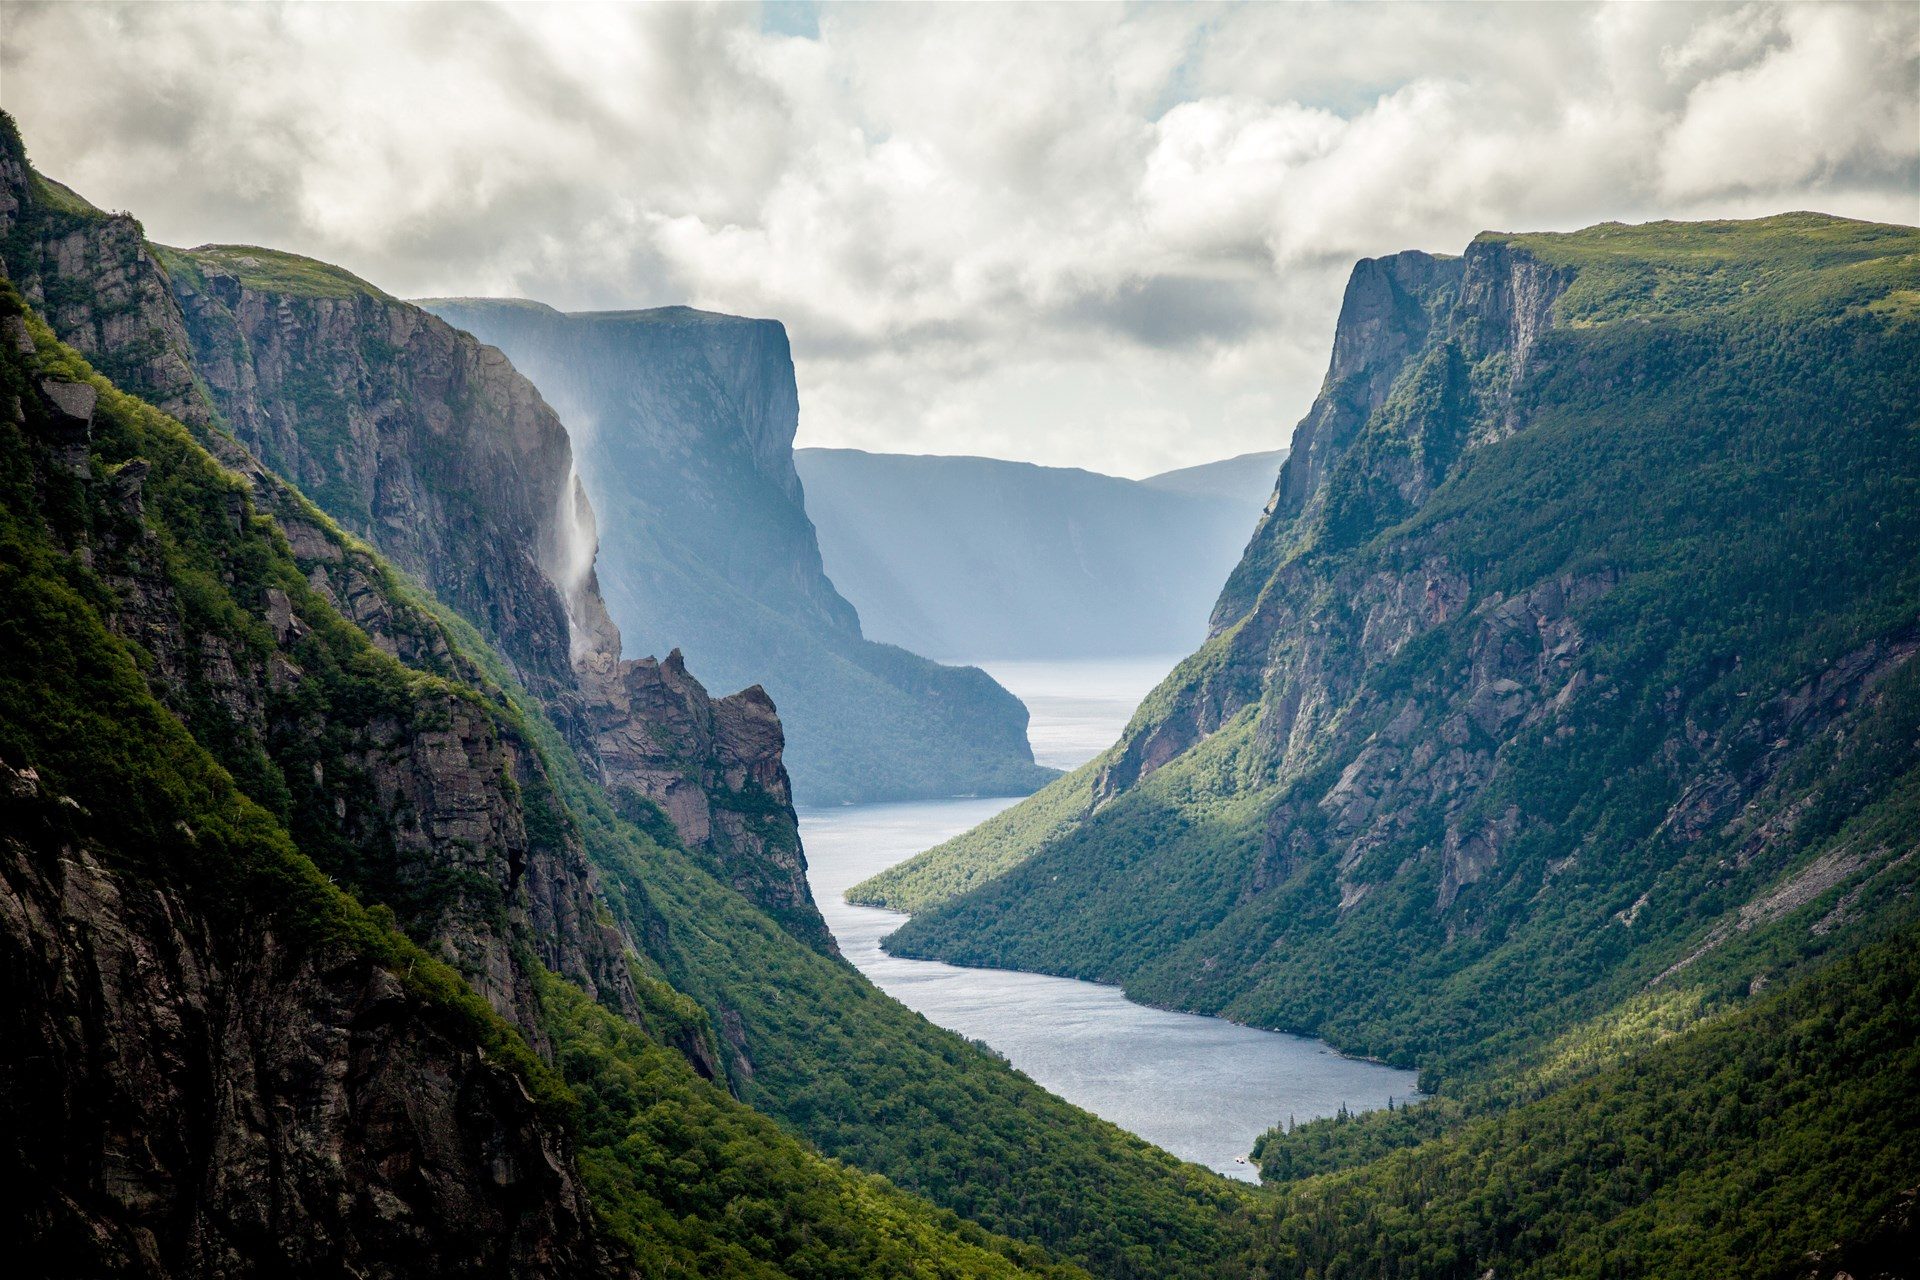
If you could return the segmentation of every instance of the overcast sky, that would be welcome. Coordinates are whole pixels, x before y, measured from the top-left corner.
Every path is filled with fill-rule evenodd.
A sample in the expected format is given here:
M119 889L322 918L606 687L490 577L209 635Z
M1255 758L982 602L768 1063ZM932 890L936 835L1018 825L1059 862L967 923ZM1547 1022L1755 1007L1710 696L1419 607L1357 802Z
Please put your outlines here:
M1353 259L1412 247L1457 253L1478 229L1570 229L1597 221L1753 215L1802 208L1920 223L1920 4L1886 6L857 6L7 5L0 14L0 103L18 117L35 164L107 208L133 210L162 243L250 242L342 263L396 295L518 294L572 309L685 304L785 320L796 348L804 443L1012 457L1134 475L1285 443L1324 372L1340 290Z

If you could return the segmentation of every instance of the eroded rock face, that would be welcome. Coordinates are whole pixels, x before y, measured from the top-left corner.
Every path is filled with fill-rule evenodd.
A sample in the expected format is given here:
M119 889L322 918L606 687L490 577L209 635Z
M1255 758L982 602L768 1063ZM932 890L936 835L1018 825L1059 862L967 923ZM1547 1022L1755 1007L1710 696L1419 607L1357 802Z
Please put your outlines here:
M668 694L658 682L621 676L621 636L608 614L592 567L598 544L593 512L575 474L568 434L534 387L497 351L418 308L365 289L342 288L343 296L309 296L260 284L242 250L191 254L199 275L175 277L204 378L240 439L257 455L491 634L534 694L611 790L626 788L663 805L688 847L708 854L723 877L818 945L827 937L807 889L779 728L730 740L711 725L713 704L681 664ZM317 528L290 510L283 514L316 586L397 655L411 662L421 658L419 628L396 627L390 595L350 566Z
M0 129L0 242L7 245L5 268L24 296L61 337L122 388L189 422L206 420L206 404L194 390L191 347L170 293L168 278L132 215L107 215L69 191L34 175L11 125Z
M255 756L274 762L285 781L293 833L323 865L396 911L414 936L439 952L506 1018L538 1045L541 1036L529 976L515 959L515 946L529 945L542 962L618 1010L638 1012L622 936L598 920L596 878L576 833L567 825L529 821L529 797L551 794L540 757L489 709L441 684L415 683L396 705L355 713L332 685L308 672L336 667L343 654L314 635L329 604L346 595L384 648L423 670L466 679L437 625L395 594L372 559L290 508L289 544L319 595L297 603L278 586L240 594L275 646L264 654L245 635L191 630L140 496L148 464L138 458L122 466L104 497L121 513L85 551L114 596L108 624L153 657L147 679L161 699L236 771ZM254 473L255 493L264 504L291 501L271 475ZM234 527L244 529L248 503L235 491Z
M670 820L689 849L707 854L719 874L812 946L837 951L812 899L792 810L791 789L781 758L783 731L772 701L759 686L716 700L687 671L678 649L663 659L615 660L600 654L585 671L597 757L607 790L630 805L633 797L657 807Z
M527 300L438 299L424 305L507 352L576 431L579 469L602 523L596 576L631 657L682 649L692 669L717 690L760 684L778 702L791 734L786 764L799 792L811 802L1029 792L1052 776L1032 762L1024 705L977 668L945 666L863 637L856 612L827 578L792 456L800 406L787 336L781 323L672 307L641 311L566 314Z
M244 251L187 254L194 270L177 272L173 281L202 377L235 436L268 468L295 484L327 512L480 626L512 662L521 681L569 727L575 715L566 586L573 576L571 451L565 430L530 385L500 355L426 313L367 288L330 297L268 287L251 276Z
M152 867L131 875L81 833L85 823L26 772L0 767L0 1073L0 1155L4 1155L10 1265L25 1274L476 1276L584 1277L615 1274L595 1243L590 1209L563 1132L542 1116L521 1084L391 973L348 952L298 946L268 932L219 929Z
M615 788L658 789L657 781L594 764L599 733L587 720L588 700L605 709L621 644L594 577L595 519L574 470L568 435L536 389L494 348L329 266L262 250L154 251L131 218L111 218L32 173L8 120L0 153L0 232L26 226L29 254L6 265L30 296L38 281L59 281L49 323L125 388L203 427L218 413L233 435L209 426L202 440L280 521L312 589L407 666L465 679L437 623L412 607L374 561L315 522L281 477L484 630L583 757ZM760 902L816 942L826 934L805 890L802 858L777 731L721 736L671 717L649 731L687 770L724 788L729 777L768 780L710 797L708 819L679 835ZM271 732L266 693L288 696L304 673L289 651L297 618L286 600L257 602L284 649L259 671L215 641L169 635L157 581L122 564L123 586L137 586L121 617L126 633L164 655L159 677L178 683L190 671L215 704L259 735ZM73 401L69 464L86 471L85 385L64 383L45 394ZM511 851L493 848L493 881L521 892ZM592 989L618 967L596 961L567 971ZM554 921L591 918L583 897L569 889ZM394 804L408 802L391 778L376 783ZM129 506L138 502L138 474L124 477ZM97 320L138 316L139 331ZM232 518L244 520L244 500L234 494ZM549 885L536 858L532 886ZM463 942L457 949L478 960L483 949ZM790 452L767 459L791 472ZM631 707L617 717L631 727L640 714Z

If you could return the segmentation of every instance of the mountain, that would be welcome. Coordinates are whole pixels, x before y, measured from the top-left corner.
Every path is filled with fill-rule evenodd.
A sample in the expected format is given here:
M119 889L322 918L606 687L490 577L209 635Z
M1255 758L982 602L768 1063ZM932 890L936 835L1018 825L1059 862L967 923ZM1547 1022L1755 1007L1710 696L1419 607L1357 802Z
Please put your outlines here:
M1139 482L1145 486L1170 492L1217 497L1262 509L1273 490L1275 479L1287 455L1284 449L1248 453L1150 476Z
M1079 470L969 457L886 455L838 449L802 449L795 456L829 575L859 610L868 634L924 652L981 659L1164 655L1186 651L1199 641L1219 582L1236 562L1278 471L1276 459L1256 487L1249 475L1271 454L1233 460L1139 482Z
M1031 761L1024 706L978 669L939 666L901 648L863 639L858 615L825 575L792 456L799 404L787 339L780 324L672 307L649 311L566 314L533 302L443 298L422 305L504 352L540 389L578 440L580 473L600 526L599 576L611 614L636 652L682 649L692 665L721 687L762 684L777 703L790 733L786 762L802 801L820 803L960 794L1024 794L1054 776Z
M1425 1104L1268 1132L1256 1153L1274 1188L1240 1188L1127 1137L883 996L818 940L776 887L800 854L780 785L780 722L763 696L711 699L680 660L624 660L593 576L542 532L592 531L556 421L513 367L369 290L336 309L307 301L338 269L259 249L168 251L30 170L10 118L0 115L0 1070L0 1235L22 1274L476 1276L1210 1276L1904 1276L1912 1269L1920 1144L1909 1118L1920 1026L1914 832L1920 829L1920 679L1915 670L1917 232L1810 217L1483 239L1462 260L1396 259L1358 269L1330 380L1203 646L1102 761L1010 812L1006 861L956 911L1043 865L1079 876L1090 826L1105 838L1096 914L1055 907L1076 945L1111 949L1113 919L1159 946L1171 897L1208 930L1208 873L1254 869L1235 906L1278 905L1266 950L1214 951L1203 969L1260 997L1320 1001L1331 1036L1405 1044L1438 1094ZM364 536L347 530L230 431L220 399L286 425L281 465L372 478ZM227 306L253 399L213 389L189 310L203 293L272 297L268 327ZM1310 775L1264 773L1293 740L1249 735L1271 702L1330 754ZM379 520L388 485L488 539L469 544ZM1436 793L1463 806L1414 828L1393 816ZM566 632L521 636L547 599ZM1509 716L1548 665L1555 695ZM415 454L438 443L471 459L457 471ZM932 862L978 873L962 842ZM1386 838L1352 858L1356 822ZM1127 920L1102 876L1142 902Z
M865 898L922 910L892 941L899 952L1121 981L1143 999L1323 1034L1345 1048L1428 1066L1557 1027L1653 984L1679 984L1700 959L1816 902L1795 946L1899 907L1916 873L1906 815L1917 757L1902 733L1920 675L1920 453L1913 230L1797 213L1748 223L1603 225L1572 235L1480 236L1459 259L1409 253L1359 264L1348 286L1322 394L1296 432L1273 507L1220 595L1209 641L1148 698L1116 746L1090 765L978 830L864 886Z
M31 171L8 118L0 115L0 262L0 320L0 1028L1 1233L28 1274L686 1275L1055 1274L1129 1275L1145 1251L1174 1273L1204 1276L1247 1250L1243 1191L1082 1113L876 991L808 927L818 916L770 892L801 855L781 783L779 723L760 695L711 700L678 659L622 661L591 577L550 579L534 495L567 495L568 454L536 392L499 356L326 265L255 249L161 251L131 218L92 210ZM285 423L283 465L373 476L367 538L350 533L230 434L189 332L204 291L235 317L234 354L264 421ZM85 338L108 313L135 348L99 354L182 402L188 422L117 389L42 321L40 303L65 313ZM482 521L469 541L384 524L380 495L409 481L408 502ZM371 538L389 541L458 593L459 557L496 561L456 613L391 563ZM562 643L516 634L546 595L561 599ZM437 444L470 460L456 472L416 454ZM576 656L570 672L534 662L559 651Z
M1920 231L1806 213L1741 222L1599 226L1565 235L1481 235L1456 259L1411 252L1359 263L1347 288L1323 391L1295 432L1270 511L1220 594L1208 641L1153 693L1104 756L977 829L859 886L848 896L916 912L887 944L895 953L1120 982L1137 999L1325 1037L1341 1048L1420 1066L1429 1104L1268 1133L1259 1150L1268 1177L1288 1183L1266 1239L1270 1266L1327 1274L1538 1275L1908 1274L1920 1163L1900 1079L1920 1037L1903 984L1920 921Z

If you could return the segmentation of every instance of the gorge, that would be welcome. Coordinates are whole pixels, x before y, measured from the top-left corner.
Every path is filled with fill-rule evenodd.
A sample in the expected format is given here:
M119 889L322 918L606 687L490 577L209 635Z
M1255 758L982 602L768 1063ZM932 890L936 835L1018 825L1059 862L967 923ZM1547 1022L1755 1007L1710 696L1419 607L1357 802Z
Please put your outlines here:
M800 809L813 894L844 956L885 992L942 1026L987 1045L1045 1088L1176 1154L1229 1176L1255 1181L1258 1172L1247 1156L1258 1136L1277 1121L1305 1121L1418 1100L1414 1074L1339 1056L1317 1041L1134 1004L1113 987L1014 971L969 969L886 955L882 940L908 917L845 902L844 891L884 868L969 830L1015 802L996 798ZM1106 747L1122 730L1139 700L1173 663L1167 661L1022 663L1012 677L995 663L986 666L1029 701L1037 757L1060 768L1077 768Z
M0 119L0 1238L26 1276L1016 1277L1901 1276L1914 1253L1920 1057L1920 231L1812 214L1476 237L1457 258L1410 250L1353 267L1323 383L1193 654L1174 662L950 667L868 639L825 571L790 453L798 401L784 326L685 308L567 314L520 301L408 303L341 267L254 245L169 248L32 167L11 116ZM1219 1176L1245 1154L1265 1182Z

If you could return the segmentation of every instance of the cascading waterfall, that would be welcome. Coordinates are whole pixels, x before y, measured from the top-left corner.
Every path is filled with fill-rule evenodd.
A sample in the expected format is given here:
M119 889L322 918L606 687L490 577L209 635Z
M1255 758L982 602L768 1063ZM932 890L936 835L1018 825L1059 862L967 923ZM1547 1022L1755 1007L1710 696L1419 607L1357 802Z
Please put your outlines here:
M576 467L571 465L561 495L556 529L558 554L553 576L563 595L569 623L570 659L577 667L585 655L597 649L609 624L591 585L598 544L597 521Z

